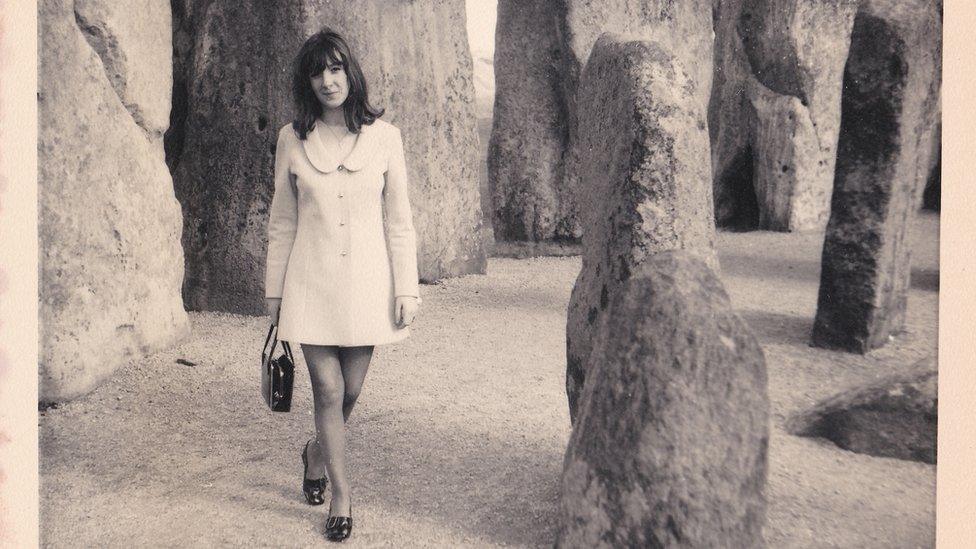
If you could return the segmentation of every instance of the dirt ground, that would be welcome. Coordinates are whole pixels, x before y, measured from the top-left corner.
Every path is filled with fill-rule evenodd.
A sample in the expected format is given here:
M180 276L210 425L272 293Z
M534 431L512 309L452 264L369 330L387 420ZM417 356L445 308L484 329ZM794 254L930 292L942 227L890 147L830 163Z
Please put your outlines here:
M348 429L355 527L350 546L548 546L554 538L559 475L570 430L564 388L565 310L580 262L578 257L491 260L488 275L469 276L422 288L423 311L409 341L378 349L359 404ZM308 378L300 358L292 413L268 413L258 395L258 364L267 318L194 312L192 337L181 345L128 366L89 396L41 413L41 539L45 547L226 546L301 547L327 543L322 537L326 508L305 506L300 489L302 444L313 432ZM938 276L938 216L926 213L916 223L913 282L909 303L907 332L866 357L808 347L817 294L821 234L720 233L722 276L739 313L752 325L765 349L773 411L766 536L769 547L930 547L934 545L935 467L925 464L853 454L824 441L794 437L783 432L784 418L838 391L908 368L918 358L935 355Z

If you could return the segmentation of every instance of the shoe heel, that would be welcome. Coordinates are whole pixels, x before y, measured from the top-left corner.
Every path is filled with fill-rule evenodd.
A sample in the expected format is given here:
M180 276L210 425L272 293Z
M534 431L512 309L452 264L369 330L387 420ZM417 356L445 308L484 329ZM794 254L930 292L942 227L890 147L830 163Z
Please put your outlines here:
M324 477L317 479L308 479L307 476L308 463L307 450L311 440L309 440L306 444L302 451L303 473L303 478L302 489L306 500L309 505L320 505L325 502L324 497L325 490L327 486L328 478Z

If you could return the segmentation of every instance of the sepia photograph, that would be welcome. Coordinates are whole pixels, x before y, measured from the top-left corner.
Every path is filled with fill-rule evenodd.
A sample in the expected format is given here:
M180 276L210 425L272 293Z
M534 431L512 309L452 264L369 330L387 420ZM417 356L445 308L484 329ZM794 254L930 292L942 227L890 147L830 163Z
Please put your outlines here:
M37 154L23 169L36 176L36 213L16 241L36 242L34 290L16 290L0 270L0 333L13 324L8 294L37 305L29 356L0 348L0 401L12 387L29 402L34 439L0 429L0 443L31 447L36 521L33 544L42 547L418 547L697 548L931 548L937 545L937 466L946 447L940 420L940 302L973 280L946 282L942 214L944 1L940 0L39 0L16 3L36 19L36 89L28 93L36 136L19 155ZM15 477L0 458L0 543L12 506L2 485ZM30 386L3 381L8 361L27 356ZM0 165L19 159L6 148Z

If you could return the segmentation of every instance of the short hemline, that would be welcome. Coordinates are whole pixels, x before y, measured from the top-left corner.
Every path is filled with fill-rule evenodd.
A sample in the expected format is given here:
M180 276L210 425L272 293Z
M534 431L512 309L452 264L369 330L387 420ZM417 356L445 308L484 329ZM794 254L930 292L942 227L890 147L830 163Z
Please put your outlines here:
M401 336L392 339L377 341L349 342L336 342L333 340L325 342L321 340L308 340L311 338L291 337L279 337L280 340L285 341L292 345L308 345L338 347L351 347L376 346L393 344L403 341L409 337L411 333L407 332Z

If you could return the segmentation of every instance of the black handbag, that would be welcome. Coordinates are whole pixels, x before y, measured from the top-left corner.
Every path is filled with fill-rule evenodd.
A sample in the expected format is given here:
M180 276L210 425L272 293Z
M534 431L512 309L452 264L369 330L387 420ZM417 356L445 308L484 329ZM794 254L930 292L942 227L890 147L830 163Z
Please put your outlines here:
M294 359L288 342L282 342L283 354L277 357L273 355L278 342L277 335L277 326L272 324L265 342L262 354L261 392L266 403L273 412L290 412L294 378Z

